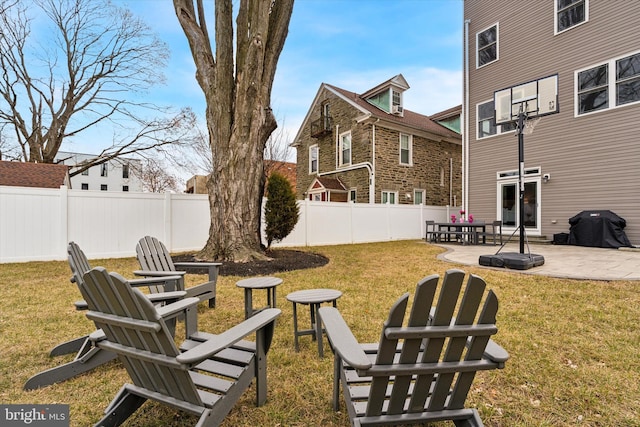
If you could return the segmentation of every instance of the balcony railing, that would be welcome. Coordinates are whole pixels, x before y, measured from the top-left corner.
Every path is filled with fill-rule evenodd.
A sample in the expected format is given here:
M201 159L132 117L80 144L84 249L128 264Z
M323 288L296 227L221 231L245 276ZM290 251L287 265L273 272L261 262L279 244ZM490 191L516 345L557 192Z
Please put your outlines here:
M327 116L322 116L316 120L311 123L311 138L319 138L326 135L331 133L333 121L331 117Z

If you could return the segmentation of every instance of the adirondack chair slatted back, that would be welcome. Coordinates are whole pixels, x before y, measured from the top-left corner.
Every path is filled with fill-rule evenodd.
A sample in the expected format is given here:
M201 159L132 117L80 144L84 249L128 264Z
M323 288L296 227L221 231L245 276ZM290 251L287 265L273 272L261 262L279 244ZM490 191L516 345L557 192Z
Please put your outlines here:
M116 344L111 347L118 355L135 385L200 407L204 404L192 380L188 371L175 362L175 357L180 353L166 324L153 305L140 291L129 286L126 280L114 272L110 274L103 268L96 267L85 274L80 288L90 310L87 316L101 328L110 342Z
M149 236L144 236L138 243L136 250L139 262L145 264L140 267L146 270L171 271L175 271L176 269L171 258L170 254L165 245L156 238Z
M445 275L436 305L434 303L439 279L438 275L428 276L418 283L406 327L403 324L409 301L409 293L403 295L392 307L383 328L374 363L370 369L358 372L361 376L357 381L354 374L346 374L346 382L353 404L353 417L369 417L373 420L395 415L400 417L428 412L462 410L476 372L483 369L493 369L496 365L485 364L482 359L491 335L497 332L495 325L498 303L495 294L490 290L484 298L486 285L483 279L472 274L463 288L465 272L457 270L449 270Z
M68 260L69 264L72 274L71 282L79 284L83 279L83 275L91 269L88 259L84 253L76 243L72 241L68 245L67 251L68 253Z

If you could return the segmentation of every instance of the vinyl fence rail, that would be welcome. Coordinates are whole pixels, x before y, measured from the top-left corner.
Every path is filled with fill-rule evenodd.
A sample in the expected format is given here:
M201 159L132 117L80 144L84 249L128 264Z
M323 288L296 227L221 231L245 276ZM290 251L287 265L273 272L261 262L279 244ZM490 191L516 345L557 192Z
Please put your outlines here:
M0 263L57 260L66 260L66 248L69 241L77 241L90 259L128 257L135 256L135 247L139 239L146 235L154 236L164 242L171 252L199 250L206 243L209 227L209 206L207 195L162 193L123 193L94 191L70 190L63 186L59 189L47 189L0 186ZM285 247L348 244L424 238L425 220L446 221L452 208L436 206L363 204L299 201L300 219L290 236L272 246Z

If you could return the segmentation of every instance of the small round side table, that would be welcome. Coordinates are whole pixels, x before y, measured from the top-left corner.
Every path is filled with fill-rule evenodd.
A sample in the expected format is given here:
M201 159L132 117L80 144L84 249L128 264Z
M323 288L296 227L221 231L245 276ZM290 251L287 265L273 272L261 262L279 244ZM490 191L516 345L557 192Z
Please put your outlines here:
M313 339L317 340L319 357L323 357L322 323L318 313L318 311L322 303L332 303L333 307L337 307L337 299L342 296L342 292L337 290L329 289L312 289L293 292L287 295L287 300L291 301L293 305L294 336L295 350L299 351L298 337L304 335L312 335ZM298 329L297 309L297 304L309 305L310 311L311 325L311 329L301 330Z
M267 308L276 308L276 287L284 281L280 278L264 276L266 277L254 277L241 280L236 283L236 286L244 289L245 305L245 319L247 319L253 315ZM265 289L267 292L267 306L262 308L256 309L253 308L253 304L252 291L255 289Z

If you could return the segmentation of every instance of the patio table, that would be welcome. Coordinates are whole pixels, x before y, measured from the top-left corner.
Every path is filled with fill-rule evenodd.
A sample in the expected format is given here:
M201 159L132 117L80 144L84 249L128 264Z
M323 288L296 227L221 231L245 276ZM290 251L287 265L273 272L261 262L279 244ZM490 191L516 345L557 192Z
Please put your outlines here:
M440 223L436 223L438 230L437 240L441 241L442 237L446 236L447 242L451 242L451 237L460 237L462 244L478 244L478 232L486 233L486 224L482 221L476 221L474 222L460 222L454 223L450 222ZM486 238L483 234L483 243L485 243Z

